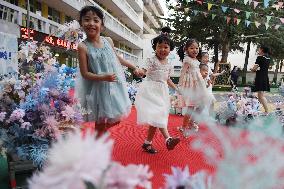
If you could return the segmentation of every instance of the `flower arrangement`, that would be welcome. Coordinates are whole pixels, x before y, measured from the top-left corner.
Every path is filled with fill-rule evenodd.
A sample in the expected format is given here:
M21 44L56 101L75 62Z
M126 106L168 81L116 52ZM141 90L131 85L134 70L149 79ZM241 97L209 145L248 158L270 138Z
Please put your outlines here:
M71 45L71 43L73 43L77 46L79 43L79 42L83 41L84 38L86 38L84 33L80 28L80 24L75 20L68 23L66 23L58 28L58 29L55 33L56 36L67 41L67 49L69 49Z
M250 88L245 88L243 94L241 95L237 93L232 93L228 95L228 97L227 101L223 102L222 101L219 108L217 111L216 116L217 120L223 124L225 124L224 123L228 125L236 123L236 121L242 122L254 117L260 115L260 104L256 96L251 95L251 91Z
M245 188L253 189L266 188L284 188L284 180L282 179L284 167L283 144L284 146L281 122L280 122L272 116L267 116L263 117L258 117L250 122L244 127L240 126L224 128L216 125L212 122L208 122L204 131L198 134L198 136L191 144L194 149L201 149L205 154L206 160L217 169L212 180L212 188L228 188L232 189ZM209 135L212 140L208 140Z
M205 172L200 171L193 175L190 174L188 165L186 166L183 171L181 168L177 167L172 167L172 175L168 174L165 174L165 179L166 181L164 189L176 189L180 188L185 189L210 189L211 187L211 177L205 174Z
M21 159L28 159L33 161L37 166L41 167L46 159L46 153L51 143L54 141L67 130L78 128L82 121L82 113L81 109L69 95L69 90L74 86L74 79L75 69L61 66L56 66L56 60L50 52L48 47L42 46L37 46L37 42L28 42L20 44L19 56L22 62L29 63L29 68L26 73L13 77L5 77L1 79L0 86L1 90L0 95L0 152L16 155ZM45 69L38 73L35 70L37 62L45 65Z
M21 158L33 160L37 165L41 165L44 161L45 154L39 154L44 146L46 150L53 140L56 140L66 128L75 128L82 122L82 116L76 105L69 95L67 90L63 88L60 84L62 81L58 76L57 72L50 72L40 78L34 78L34 82L29 75L21 76L18 80L12 79L3 80L2 85L4 89L0 93L0 101L1 105L0 110L0 133L2 144L9 153L16 153ZM36 155L34 157L30 156L30 151L33 150ZM38 153L36 152L38 147Z
M153 175L148 166L138 165L130 165L124 166L117 162L111 161L111 154L113 143L114 142L105 135L97 139L88 132L83 138L80 132L74 132L76 133L71 133L65 137L61 137L53 146L50 150L46 166L45 165L42 171L43 172L35 173L29 182L29 188L32 189L67 188L82 189L88 188L99 189L134 189L138 186L147 189L151 189L151 183L149 180Z

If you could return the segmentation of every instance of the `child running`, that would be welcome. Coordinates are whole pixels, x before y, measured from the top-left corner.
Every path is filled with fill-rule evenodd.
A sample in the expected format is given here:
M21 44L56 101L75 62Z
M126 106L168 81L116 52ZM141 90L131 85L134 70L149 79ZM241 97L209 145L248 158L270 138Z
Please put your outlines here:
M87 35L87 39L78 45L78 50L80 73L78 73L78 78L76 82L76 96L80 101L81 105L89 112L92 112L87 115L87 121L95 121L95 129L99 136L104 133L106 129L119 123L123 118L127 117L131 110L131 103L129 99L126 84L124 73L121 64L134 70L134 73L139 73L138 69L133 65L115 54L113 43L111 39L100 35L104 25L104 14L100 9L94 6L84 6L80 12L79 23Z
M137 120L138 125L145 125L149 126L148 131L147 137L142 146L143 150L151 154L157 153L157 151L152 145L152 140L158 127L164 137L166 142L166 146L168 150L173 150L176 145L180 142L180 138L172 138L169 133L167 128L170 104L169 86L177 90L177 88L171 80L169 75L170 73L171 66L168 61L167 57L174 47L173 43L166 35L162 34L152 40L152 47L155 51L155 56L147 60L146 66L143 69L141 75L146 75L145 79L140 86L138 90L136 98Z
M199 127L196 123L191 117L192 113L200 112L206 104L211 104L213 100L206 87L204 80L201 75L199 67L200 63L197 59L199 52L199 48L197 40L193 39L189 39L180 53L179 54L182 61L183 59L183 65L179 82L179 86L182 93L183 98L185 105L188 109L187 113L184 115L183 124L179 129L185 137L188 137L190 129L195 129L193 130L198 131Z
M206 77L207 82L210 82L210 85L207 87L208 91L212 97L213 99L212 103L207 105L205 105L205 110L206 108L209 112L209 115L211 115L213 114L214 106L214 102L216 101L212 91L213 85L215 78L219 76L224 74L225 72L225 70L224 70L220 73L213 73L213 72L209 67L208 62L209 64L209 56L208 52L203 52L199 53L201 54L200 60L201 64L203 64L207 65L208 70L207 79Z

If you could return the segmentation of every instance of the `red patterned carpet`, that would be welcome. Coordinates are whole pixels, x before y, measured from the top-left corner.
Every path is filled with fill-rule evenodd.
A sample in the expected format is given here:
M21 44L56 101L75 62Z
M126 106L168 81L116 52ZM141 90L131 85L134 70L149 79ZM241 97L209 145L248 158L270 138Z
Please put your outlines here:
M203 170L213 174L215 167L207 163L203 156L202 151L197 151L193 149L190 145L194 138L195 137L189 137L188 139L182 138L182 137L177 130L177 127L181 125L182 121L182 117L174 115L170 115L169 122L169 131L171 135L175 136L179 136L182 140L174 150L168 151L166 148L164 139L160 132L157 132L153 143L155 147L159 152L153 155L142 151L141 146L145 139L147 131L147 127L140 127L136 125L136 112L134 108L133 109L131 115L119 125L114 127L110 129L111 136L114 140L113 159L120 162L124 164L148 164L154 175L152 179L153 189L158 189L164 185L164 173L171 173L171 166L185 167L187 165L189 166L191 173L195 173L196 171ZM201 126L201 131L205 128ZM214 143L213 139L208 139Z

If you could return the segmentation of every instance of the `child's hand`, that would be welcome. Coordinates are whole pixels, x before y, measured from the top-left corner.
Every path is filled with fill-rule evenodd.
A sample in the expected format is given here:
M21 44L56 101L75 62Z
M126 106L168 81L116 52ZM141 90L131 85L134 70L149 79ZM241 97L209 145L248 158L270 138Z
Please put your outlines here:
M104 80L105 81L112 82L116 82L117 80L117 78L115 74L108 74L104 75L103 81Z
M145 75L144 71L145 70L141 69L138 68L134 70L134 74L137 76L141 77Z

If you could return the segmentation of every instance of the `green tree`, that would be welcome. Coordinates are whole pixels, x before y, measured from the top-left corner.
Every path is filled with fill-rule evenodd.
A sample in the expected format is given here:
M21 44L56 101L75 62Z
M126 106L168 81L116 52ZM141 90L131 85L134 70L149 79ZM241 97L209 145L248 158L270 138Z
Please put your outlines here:
M271 25L281 24L280 19L275 17L283 17L284 13L283 9L277 10L271 7L264 9L261 7L254 9L252 5L246 5L241 1L236 2L227 0L223 3L212 0L205 1L199 0L200 1L186 0L177 0L172 4L170 0L166 0L170 14L170 18L166 20L168 25L175 29L174 36L174 40L180 45L184 43L189 38L197 38L201 43L201 44L209 49L214 49L215 59L215 64L218 60L217 57L220 50L222 54L221 62L227 62L228 54L233 51L238 50L243 52L244 50L240 44L248 43L247 47L251 44L255 44L259 42L258 38L249 38L244 36L254 35L257 36L263 35L263 36L271 34L278 31L271 28L267 29L264 24L268 22ZM251 21L262 24L257 28ZM245 59L248 60L249 48L247 48L246 57ZM209 3L214 4L208 12ZM283 25L279 28L280 34L283 30ZM273 15L268 21L269 15ZM237 25L238 19L240 19L240 23ZM247 68L247 61L245 61L246 66L243 67ZM230 7L226 11L225 10L226 7ZM211 37L211 41L207 39ZM239 9L241 12L237 13Z

